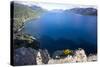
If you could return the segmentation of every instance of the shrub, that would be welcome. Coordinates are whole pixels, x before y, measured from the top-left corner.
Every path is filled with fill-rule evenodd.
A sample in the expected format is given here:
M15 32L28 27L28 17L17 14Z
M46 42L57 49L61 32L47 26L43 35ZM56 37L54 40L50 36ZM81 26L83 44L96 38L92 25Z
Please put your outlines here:
M66 49L63 51L64 55L69 55L73 54L73 51L68 49Z

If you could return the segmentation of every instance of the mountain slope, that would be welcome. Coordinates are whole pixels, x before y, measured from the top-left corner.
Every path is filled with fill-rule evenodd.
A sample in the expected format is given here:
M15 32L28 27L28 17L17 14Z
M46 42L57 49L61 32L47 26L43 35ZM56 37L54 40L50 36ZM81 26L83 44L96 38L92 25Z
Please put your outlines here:
M97 16L97 9L93 8L73 8L69 10L71 12L83 15L90 15Z
M42 13L42 9L38 8L34 8L36 9L34 10L30 7L25 5L19 4L14 2L13 7L14 5L14 9L13 12L14 10L13 19L13 31L16 32L21 29L24 25L25 21L32 19L37 19L40 15ZM12 1L12 3L13 3L13 2Z

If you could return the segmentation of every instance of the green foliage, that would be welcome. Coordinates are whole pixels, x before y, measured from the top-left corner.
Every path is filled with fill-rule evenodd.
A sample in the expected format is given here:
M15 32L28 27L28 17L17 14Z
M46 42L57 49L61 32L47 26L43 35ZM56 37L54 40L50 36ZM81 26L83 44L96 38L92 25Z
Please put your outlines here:
M66 49L63 51L64 55L68 55L73 54L72 50Z
M14 44L15 48L24 47L30 47L35 49L39 48L39 42L34 38L33 40L33 37L27 34L19 34L21 35L17 35L16 38L15 40L14 38Z
M32 36L26 35L27 34L23 34L17 37L19 40L23 40L29 42L27 43L32 43L33 41Z
M15 3L14 4L14 13L13 22L14 20L13 25L13 31L15 32L22 28L24 26L25 22L26 21L32 19L37 19L41 13L43 11L38 8L34 10L33 11L30 7L23 5Z

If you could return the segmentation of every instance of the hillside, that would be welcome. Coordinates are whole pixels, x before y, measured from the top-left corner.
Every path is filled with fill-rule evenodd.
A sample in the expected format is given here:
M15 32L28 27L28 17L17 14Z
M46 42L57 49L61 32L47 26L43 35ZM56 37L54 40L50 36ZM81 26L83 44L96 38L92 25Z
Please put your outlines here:
M97 9L93 8L73 8L69 10L71 12L83 15L90 15L97 16Z
M13 7L14 5L14 9L13 12L14 10L13 19L13 30L14 32L18 32L24 25L25 21L32 19L37 19L42 12L43 12L42 9L42 8L37 7L36 9L36 6L34 11L31 7L25 5L19 4L14 2ZM12 3L13 3L13 2L12 1Z

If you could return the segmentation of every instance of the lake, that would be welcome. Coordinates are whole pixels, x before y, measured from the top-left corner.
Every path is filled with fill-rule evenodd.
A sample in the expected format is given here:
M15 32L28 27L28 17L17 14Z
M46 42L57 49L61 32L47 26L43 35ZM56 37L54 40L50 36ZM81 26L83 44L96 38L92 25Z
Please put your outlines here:
M25 24L24 32L32 35L33 36L37 38L40 43L40 48L44 48L48 49L49 52L52 53L56 50L69 49L73 49L73 50L78 48L82 48L86 50L87 53L95 53L97 49L97 17L95 16L81 15L69 12L65 12L57 11L59 12L51 11L49 12L47 12L41 15L39 19L35 20L30 20L26 22L29 22Z

